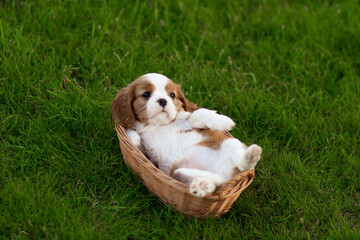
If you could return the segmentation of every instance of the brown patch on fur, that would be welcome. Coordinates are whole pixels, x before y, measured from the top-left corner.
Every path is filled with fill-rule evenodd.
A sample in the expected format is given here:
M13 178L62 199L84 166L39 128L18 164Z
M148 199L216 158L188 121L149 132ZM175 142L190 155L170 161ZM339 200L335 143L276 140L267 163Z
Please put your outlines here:
M141 77L134 81L136 81L135 94L135 98L133 102L133 109L135 113L136 117L136 120L145 123L147 122L148 118L146 111L146 104L149 98L145 98L142 96L145 92L149 92L151 93L155 90L155 86L151 83L144 77Z
M198 143L197 145L207 147L213 149L219 149L223 141L231 137L225 135L223 132L215 131L208 129L196 129L198 132L206 136L207 138L204 140Z
M169 176L171 176L172 177L175 171L180 168L187 164L189 161L185 159L183 160L179 160L181 161L176 162L173 164L171 170L170 168Z
M173 94L176 96L172 99L177 111L185 110L184 102L180 99L184 99L185 98L180 89L180 86L174 83L170 80L166 86L166 90L169 96L171 97L171 94Z
M177 169L182 168L198 169L202 170L206 170L206 168L198 165L192 161L191 161L188 159L184 159L174 163L172 166L172 167L169 172L169 176L172 176Z
M190 185L194 178L195 177L189 176L187 176L182 174L178 172L179 173L176 173L172 175L169 175L173 178L179 181L180 182L184 183L188 185Z
M136 119L135 118L135 114L132 108L132 100L134 96L133 92L130 86L128 86L120 90L115 98L112 102L111 107L112 120L116 125L119 124L126 128L132 127L134 124Z
M176 107L177 111L184 110L190 112L192 112L198 109L197 105L193 103L186 99L181 89L180 85L173 83L170 79L169 82L166 87L166 90L170 96L171 92L175 94L175 99L174 97L173 101Z
M195 162L188 159L183 159L173 164L172 168L170 169L169 176L172 177L177 180L186 184L190 185L190 184L194 178L194 177L184 175L180 173L179 172L175 173L177 169L183 168L194 169L202 170L207 171L207 166L201 166L199 165Z
M236 167L234 167L231 174L231 177L233 177L239 174L240 173L242 172Z
M146 91L153 92L155 88L145 77L140 77L119 91L117 95L113 101L111 105L111 109L112 119L115 124L119 124L126 128L130 128L134 125L136 120L147 122L146 106L145 106L148 99L142 96Z
M194 111L199 109L197 105L198 104L193 103L186 99L185 100L185 110L189 112L194 112Z

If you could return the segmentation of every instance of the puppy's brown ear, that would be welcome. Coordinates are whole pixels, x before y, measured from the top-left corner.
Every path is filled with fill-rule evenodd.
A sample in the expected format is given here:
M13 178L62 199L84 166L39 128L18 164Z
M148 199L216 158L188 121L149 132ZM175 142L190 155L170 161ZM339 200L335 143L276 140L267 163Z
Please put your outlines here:
M185 97L182 91L181 92L181 88L180 85L176 84L177 88L176 87L177 91L177 95L180 100L183 104L184 110L190 112L192 112L198 109L198 108L197 104L191 102L187 99Z
M190 112L194 112L194 111L199 109L200 108L196 105L198 104L193 103L186 99L185 98L185 102L184 107L186 111Z
M116 125L120 124L122 126L126 128L130 128L134 125L136 120L135 115L133 111L132 104L134 96L130 90L129 87L127 87L120 90L115 98L112 102L111 107L112 120Z

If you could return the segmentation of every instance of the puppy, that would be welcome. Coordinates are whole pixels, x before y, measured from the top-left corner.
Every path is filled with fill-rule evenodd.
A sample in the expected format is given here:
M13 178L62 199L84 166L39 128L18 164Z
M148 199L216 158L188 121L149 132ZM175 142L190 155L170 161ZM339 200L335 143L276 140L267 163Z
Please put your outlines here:
M240 172L253 169L260 159L262 151L261 147L254 144L248 147L237 139L226 136L224 132L232 129L235 124L229 117L218 114L214 111L203 108L198 109L196 105L186 99L179 86L163 75L155 73L150 73L140 77L119 91L111 105L112 118L115 124L119 124L126 128L127 133L133 144L139 148L156 165L165 173L190 186L190 193L196 196L201 197L213 192L216 187Z

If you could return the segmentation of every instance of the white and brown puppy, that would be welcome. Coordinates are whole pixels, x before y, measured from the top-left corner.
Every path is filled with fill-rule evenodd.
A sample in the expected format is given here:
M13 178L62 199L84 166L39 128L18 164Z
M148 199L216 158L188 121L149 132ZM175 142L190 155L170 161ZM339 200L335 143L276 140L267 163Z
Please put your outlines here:
M114 122L126 128L127 133L133 144L141 149L160 170L184 183L189 185L191 194L201 197L213 192L215 188L239 172L253 169L260 159L262 151L261 147L255 144L247 147L237 139L227 137L224 132L232 129L235 124L229 117L218 114L214 111L202 108L197 109L196 105L187 100L181 91L180 86L174 83L164 75L151 73L140 77L119 91L111 106L111 111Z

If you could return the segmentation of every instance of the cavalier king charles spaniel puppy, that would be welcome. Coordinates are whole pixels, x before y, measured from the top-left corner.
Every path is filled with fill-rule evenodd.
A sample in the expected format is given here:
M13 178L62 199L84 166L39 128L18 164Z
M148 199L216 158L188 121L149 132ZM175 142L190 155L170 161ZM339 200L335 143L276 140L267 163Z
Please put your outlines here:
M189 190L191 194L200 197L213 192L215 188L240 172L253 169L260 159L262 150L256 143L248 147L237 139L226 136L224 132L232 129L235 124L229 117L218 114L214 111L203 108L199 108L185 98L179 86L163 75L155 73L149 73L138 78L119 91L111 105L111 112L114 123L125 127L128 136L134 145L138 147L158 168L170 176L190 186Z

